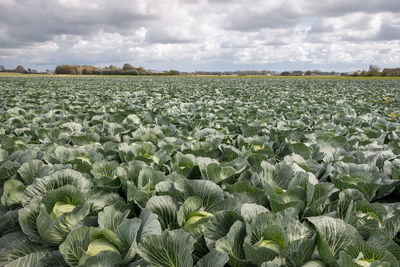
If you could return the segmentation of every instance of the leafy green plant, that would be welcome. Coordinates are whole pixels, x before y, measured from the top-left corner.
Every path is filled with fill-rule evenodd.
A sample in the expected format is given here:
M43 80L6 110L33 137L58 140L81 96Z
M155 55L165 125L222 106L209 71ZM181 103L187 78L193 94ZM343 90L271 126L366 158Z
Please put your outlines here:
M77 78L14 78L0 77L0 266L157 266L186 267L261 266L265 267L296 266L308 267L339 266L400 266L400 154L399 93L399 80L331 80L174 78Z

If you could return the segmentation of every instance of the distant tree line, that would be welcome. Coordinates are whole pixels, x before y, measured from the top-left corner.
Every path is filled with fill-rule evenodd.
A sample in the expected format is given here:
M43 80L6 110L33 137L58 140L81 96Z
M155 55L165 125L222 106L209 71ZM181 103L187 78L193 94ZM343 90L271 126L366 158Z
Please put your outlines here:
M388 77L400 77L400 68L385 68L381 71L379 67L375 65L370 65L369 69L355 72L344 72L340 73L332 71L330 72L326 72L318 70L298 71L284 71L280 73L274 71L264 70L225 71L209 71L181 72L176 70L162 71L147 70L142 67L135 67L128 63L125 63L121 68L113 65L101 68L88 65L61 65L57 66L54 72L55 74L78 75L197 75L238 76L255 75L260 76L264 75L267 76L271 75L292 76L313 76L328 75L362 77L375 77L379 76ZM7 69L2 65L0 65L0 72L28 74L53 73L52 71L48 70L44 72L39 72L36 70L30 68L26 69L23 66L19 65L14 69Z
M334 71L329 71L331 72L326 71L314 70L313 71L309 70L304 72L305 71L296 70L298 71L285 71L280 73L281 76L335 76L340 74Z
M28 68L29 69L25 69L23 66L19 65L14 69L7 69L2 65L0 65L0 72L16 73L27 74L36 74L40 73L36 70Z
M351 76L356 77L376 77L380 76L385 77L400 77L400 68L384 68L381 72L379 67L375 65L370 65L369 69L368 71L364 70L360 71L357 71L351 74Z
M239 76L254 75L258 76L269 75L276 75L277 73L273 71L265 70L245 70L241 71L237 70L239 71L202 71L188 72L184 72L181 74L192 75L204 75L223 76Z
M323 75L339 75L339 73L333 71L329 72L325 72L318 70L310 71L299 71L301 70L293 71L284 71L279 73L279 72L267 70L244 70L242 71L222 71L224 72L216 71L204 71L188 72L184 72L181 74L190 75L208 75L227 76L231 75L232 76L245 76L249 75L256 76L272 76L270 75L278 76L276 75L285 76L300 76Z
M380 77L378 76L387 77L400 77L400 68L384 68L381 72L379 67L375 65L370 65L370 66L367 72L367 70L358 71L349 73L343 72L342 73L331 71L333 72L326 72L317 70L311 71L309 70L305 72L301 71L285 71L280 73L281 76L319 76L323 75L340 76L366 77Z
M180 75L180 72L176 70L164 71L155 71L147 70L142 67L135 67L128 63L125 63L122 68L112 65L108 67L101 68L87 65L60 65L56 67L55 72L56 74L75 75Z

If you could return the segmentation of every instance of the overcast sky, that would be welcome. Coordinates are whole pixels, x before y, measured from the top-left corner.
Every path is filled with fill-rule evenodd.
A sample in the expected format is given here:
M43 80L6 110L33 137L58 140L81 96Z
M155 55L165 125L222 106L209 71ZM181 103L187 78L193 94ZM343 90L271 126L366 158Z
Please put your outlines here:
M199 1L177 0L0 0L0 64L12 69L19 65L44 70L60 64L86 64L99 66L116 65L121 66L125 62L148 69L177 69L183 71L208 70L235 70L258 69L281 70L312 69L346 71L368 68L369 64L375 64L381 67L400 67L400 0L245 0L205 0Z

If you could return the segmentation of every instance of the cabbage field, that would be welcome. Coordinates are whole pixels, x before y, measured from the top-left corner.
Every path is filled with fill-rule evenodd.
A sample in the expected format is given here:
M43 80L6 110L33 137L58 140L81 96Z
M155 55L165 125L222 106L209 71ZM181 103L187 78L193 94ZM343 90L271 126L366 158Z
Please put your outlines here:
M341 266L399 267L400 256L400 80L273 79L129 77L0 77L0 266L127 266L212 267L235 266L301 266L308 267Z

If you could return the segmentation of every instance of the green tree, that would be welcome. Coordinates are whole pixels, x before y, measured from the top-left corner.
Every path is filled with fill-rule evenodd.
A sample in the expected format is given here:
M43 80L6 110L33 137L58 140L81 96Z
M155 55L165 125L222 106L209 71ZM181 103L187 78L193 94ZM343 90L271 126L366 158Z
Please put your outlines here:
M60 65L58 66L57 66L55 71L57 75L58 74L70 74L74 75L75 74L79 74L80 66L74 65Z
M125 71L134 70L135 69L131 64L127 63L124 64L122 69Z

